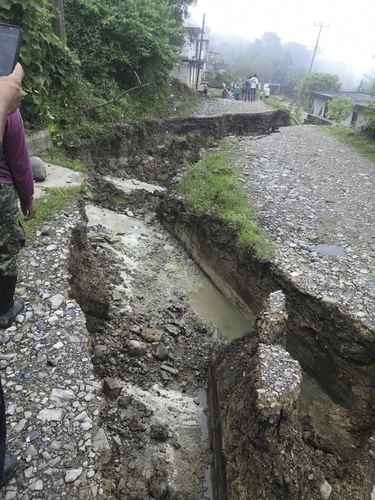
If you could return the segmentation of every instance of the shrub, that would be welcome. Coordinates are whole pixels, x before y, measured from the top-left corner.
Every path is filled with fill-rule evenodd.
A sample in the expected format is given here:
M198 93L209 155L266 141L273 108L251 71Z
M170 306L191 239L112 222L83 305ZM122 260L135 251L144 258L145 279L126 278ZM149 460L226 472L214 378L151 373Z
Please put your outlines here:
M334 99L329 103L328 110L328 118L338 123L340 123L347 119L353 111L353 101L349 98L343 97L339 97Z
M24 100L24 118L35 126L44 124L52 118L52 110L58 97L70 88L73 78L79 67L78 62L60 39L53 32L54 12L48 0L2 0L0 6L0 21L21 26L24 31L24 44L22 48L20 60L26 71L26 77L24 87L27 94Z
M311 73L304 78L301 84L300 89L300 95L301 101L306 111L311 112L312 108L313 99L311 93L315 91L318 92L332 92L340 90L341 86L338 76L326 73Z

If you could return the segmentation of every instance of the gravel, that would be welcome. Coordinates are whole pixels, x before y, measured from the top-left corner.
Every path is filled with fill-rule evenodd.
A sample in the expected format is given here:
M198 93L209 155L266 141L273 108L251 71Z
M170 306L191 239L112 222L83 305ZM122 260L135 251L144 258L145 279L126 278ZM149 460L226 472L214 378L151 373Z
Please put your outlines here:
M192 116L206 116L223 114L242 113L259 113L271 110L262 102L260 101L253 103L242 101L237 101L232 99L214 98L210 98L206 99L202 99L199 108Z
M374 251L375 231L373 222L375 218L374 187L374 163L360 156L350 146L339 143L317 126L299 126L280 129L280 133L261 138L243 138L238 142L243 184L262 224L275 244L274 262L290 275L297 285L308 292L338 306L371 328L375 327L375 255Z
M1 342L0 366L7 406L8 436L9 452L17 455L20 463L16 477L0 494L0 499L28 500L32 498L46 499L67 498L72 499L103 498L100 473L93 474L98 468L99 453L92 447L92 438L98 431L98 417L101 405L100 384L94 375L88 348L88 336L83 313L75 301L69 299L66 264L71 231L79 220L79 213L73 209L70 213L58 215L55 220L46 225L33 242L29 242L20 259L20 276L17 293L26 300L26 307L21 320L6 331L0 332ZM84 414L85 418L76 421L79 414Z

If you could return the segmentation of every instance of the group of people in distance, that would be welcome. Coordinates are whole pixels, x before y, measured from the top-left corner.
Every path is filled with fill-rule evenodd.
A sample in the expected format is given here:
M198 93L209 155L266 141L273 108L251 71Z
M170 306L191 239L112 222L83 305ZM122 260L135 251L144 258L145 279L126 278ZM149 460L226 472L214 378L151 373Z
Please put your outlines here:
M223 98L233 98L237 100L242 100L242 99L246 102L256 102L258 95L262 98L266 98L266 99L270 97L270 86L267 82L262 86L256 74L252 74L243 82L233 82L229 88L228 88L224 82L223 87Z

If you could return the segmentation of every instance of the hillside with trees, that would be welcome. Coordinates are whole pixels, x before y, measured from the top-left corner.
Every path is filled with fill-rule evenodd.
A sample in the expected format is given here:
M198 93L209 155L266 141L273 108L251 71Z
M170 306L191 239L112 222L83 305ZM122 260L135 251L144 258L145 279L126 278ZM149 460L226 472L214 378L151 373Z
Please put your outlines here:
M183 38L183 23L190 0L79 0L2 0L0 7L0 21L20 25L24 31L24 44L21 54L21 61L26 71L24 111L25 120L34 128L49 125L53 133L62 141L71 141L78 137L94 134L112 123L149 114L163 106L168 93L169 75L176 61ZM66 38L60 34L58 6L64 8ZM129 89L142 85L140 89L130 94L124 93Z
M253 41L232 37L224 37L220 35L212 35L211 50L221 55L228 78L239 79L244 79L251 73L257 73L263 81L277 83L281 85L284 94L294 95L298 92L301 82L308 71L312 56L312 50L301 44L294 42L284 43L276 33L266 32L263 36ZM351 88L355 86L355 81L349 68L344 65L328 61L319 55L315 65L314 70L321 73L330 73L339 76L345 88Z

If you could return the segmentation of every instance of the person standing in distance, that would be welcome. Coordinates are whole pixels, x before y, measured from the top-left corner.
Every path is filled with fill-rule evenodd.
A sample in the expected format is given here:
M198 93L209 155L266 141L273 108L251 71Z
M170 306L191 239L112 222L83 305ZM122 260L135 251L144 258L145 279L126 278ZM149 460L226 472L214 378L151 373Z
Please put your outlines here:
M245 82L245 102L251 101L251 88L252 76L250 75L248 79Z
M12 323L23 307L22 301L14 301L14 295L17 277L16 257L24 242L24 234L18 220L18 195L24 215L32 216L33 183L31 166L27 151L25 135L21 116L18 110L22 97L22 89L23 71L19 63L11 75L4 77L0 77L0 328L7 328ZM16 457L6 454L6 426L4 397L0 379L0 487L4 486L13 476L17 463Z
M251 79L250 78L251 93L250 100L251 102L255 102L256 100L256 93L259 85L259 81L257 76L255 73Z

